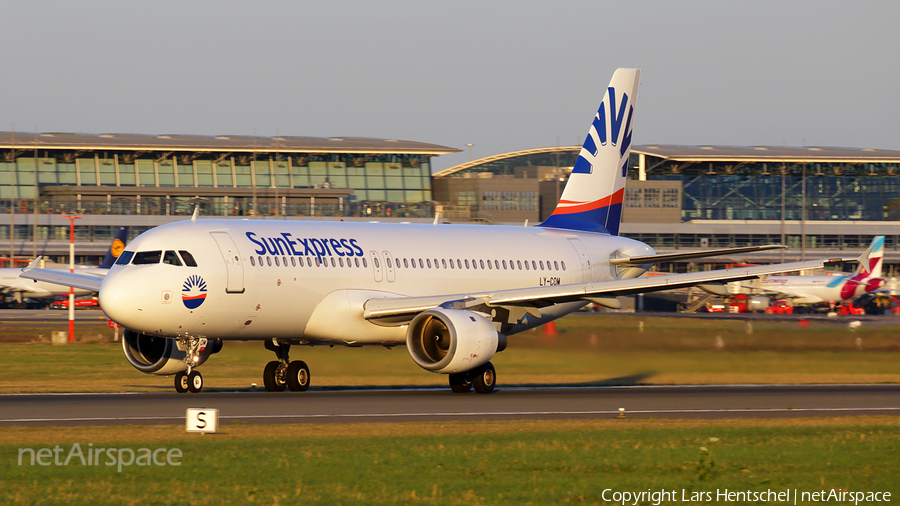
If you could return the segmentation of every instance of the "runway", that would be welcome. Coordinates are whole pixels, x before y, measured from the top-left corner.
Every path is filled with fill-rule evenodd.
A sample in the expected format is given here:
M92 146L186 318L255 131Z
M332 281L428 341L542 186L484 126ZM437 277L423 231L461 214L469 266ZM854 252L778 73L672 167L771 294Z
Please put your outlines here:
M277 423L353 423L476 420L581 419L616 418L623 407L628 418L762 418L879 415L900 416L900 385L831 385L811 386L781 385L771 386L747 385L743 386L677 386L518 388L499 389L490 395L457 394L441 389L313 391L302 393L232 392L191 394L161 393L99 394L20 394L0 395L0 427L19 426L82 426L183 424L186 408L218 409L222 426L232 423L272 424Z

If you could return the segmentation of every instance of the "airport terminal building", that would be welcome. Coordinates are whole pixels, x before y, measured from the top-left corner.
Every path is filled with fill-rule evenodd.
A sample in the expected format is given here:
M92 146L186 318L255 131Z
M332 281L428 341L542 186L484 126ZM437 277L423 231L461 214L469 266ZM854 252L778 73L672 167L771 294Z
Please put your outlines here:
M783 243L791 248L785 252L785 260L859 255L875 235L886 235L886 267L892 276L900 258L900 151L815 147L773 147L673 146L632 146L628 183L623 205L622 234L645 242L661 252L682 249L695 249ZM434 199L446 203L446 215L486 222L540 222L552 212L581 147L569 146L517 151L471 161L434 174ZM780 251L718 259L720 263L781 261Z
M358 219L431 218L434 214L430 157L460 151L449 147L411 141L356 138L266 137L101 134L97 135L52 133L34 134L0 132L0 255L8 266L10 256L20 261L41 253L62 261L68 255L69 221L62 216L76 213L76 250L79 263L98 263L118 226L130 226L130 238L156 225L186 219L198 205L202 216L268 219L315 217L322 219Z

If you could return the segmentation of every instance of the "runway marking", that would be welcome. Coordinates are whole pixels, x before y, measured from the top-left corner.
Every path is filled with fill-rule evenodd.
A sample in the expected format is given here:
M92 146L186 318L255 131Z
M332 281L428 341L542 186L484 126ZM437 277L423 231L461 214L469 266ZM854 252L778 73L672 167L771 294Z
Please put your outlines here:
M360 413L338 414L296 414L274 415L222 415L219 419L311 419L342 418L441 417L506 416L588 415L619 415L619 410L593 410L589 411L529 411L507 412L443 412L421 413ZM771 408L687 409L665 410L627 410L625 414L678 414L727 413L782 413L805 412L864 412L883 411L900 412L900 407L877 407L873 408ZM74 422L95 421L141 421L184 420L184 416L147 416L149 417L45 418L0 419L0 423Z

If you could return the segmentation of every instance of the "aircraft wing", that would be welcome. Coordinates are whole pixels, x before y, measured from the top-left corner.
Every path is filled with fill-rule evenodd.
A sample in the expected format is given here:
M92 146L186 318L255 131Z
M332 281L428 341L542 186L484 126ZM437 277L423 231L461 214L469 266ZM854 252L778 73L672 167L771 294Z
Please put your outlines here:
M663 254L639 257L624 257L611 259L610 263L614 265L643 265L666 261L680 260L696 258L701 258L766 250L775 249L785 249L787 246L779 245L764 245L762 246L754 246L734 248L729 248L667 254Z
M24 269L20 277L30 279L68 286L99 292L102 283L104 278L100 276L96 275L73 273L58 270L34 268L31 265L35 265L36 259L32 264Z
M477 305L518 307L535 316L540 316L539 308L551 304L667 290L707 284L720 286L727 282L756 278L764 275L822 267L826 264L845 261L841 259L821 259L817 260L701 272L644 277L597 282L503 290L479 293L455 294L442 296L375 298L367 300L365 304L364 317L369 320L385 319L395 324L409 320L418 313L437 307L451 305L455 308L465 308Z

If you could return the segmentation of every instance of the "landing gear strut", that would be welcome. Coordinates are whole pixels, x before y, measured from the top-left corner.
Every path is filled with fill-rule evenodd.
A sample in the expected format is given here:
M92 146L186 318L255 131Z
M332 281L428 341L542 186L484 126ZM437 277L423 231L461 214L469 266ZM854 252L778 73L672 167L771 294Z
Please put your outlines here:
M184 362L186 366L186 371L177 373L174 380L175 388L178 393L186 393L184 392L198 393L202 390L203 384L203 378L199 371L194 370L194 366L199 362L200 358L199 354L200 350L206 346L208 342L206 338L200 338L183 336L176 339L178 349L185 352Z
M489 362L482 366L465 372L452 374L449 375L449 381L451 389L454 393L467 393L473 388L478 393L485 394L493 392L496 384L496 373L493 365Z
M265 342L266 349L274 352L278 360L269 362L265 367L263 377L266 390L270 392L280 392L288 388L292 391L307 391L310 381L310 373L307 364L302 361L290 361L289 356L290 344L273 339Z

